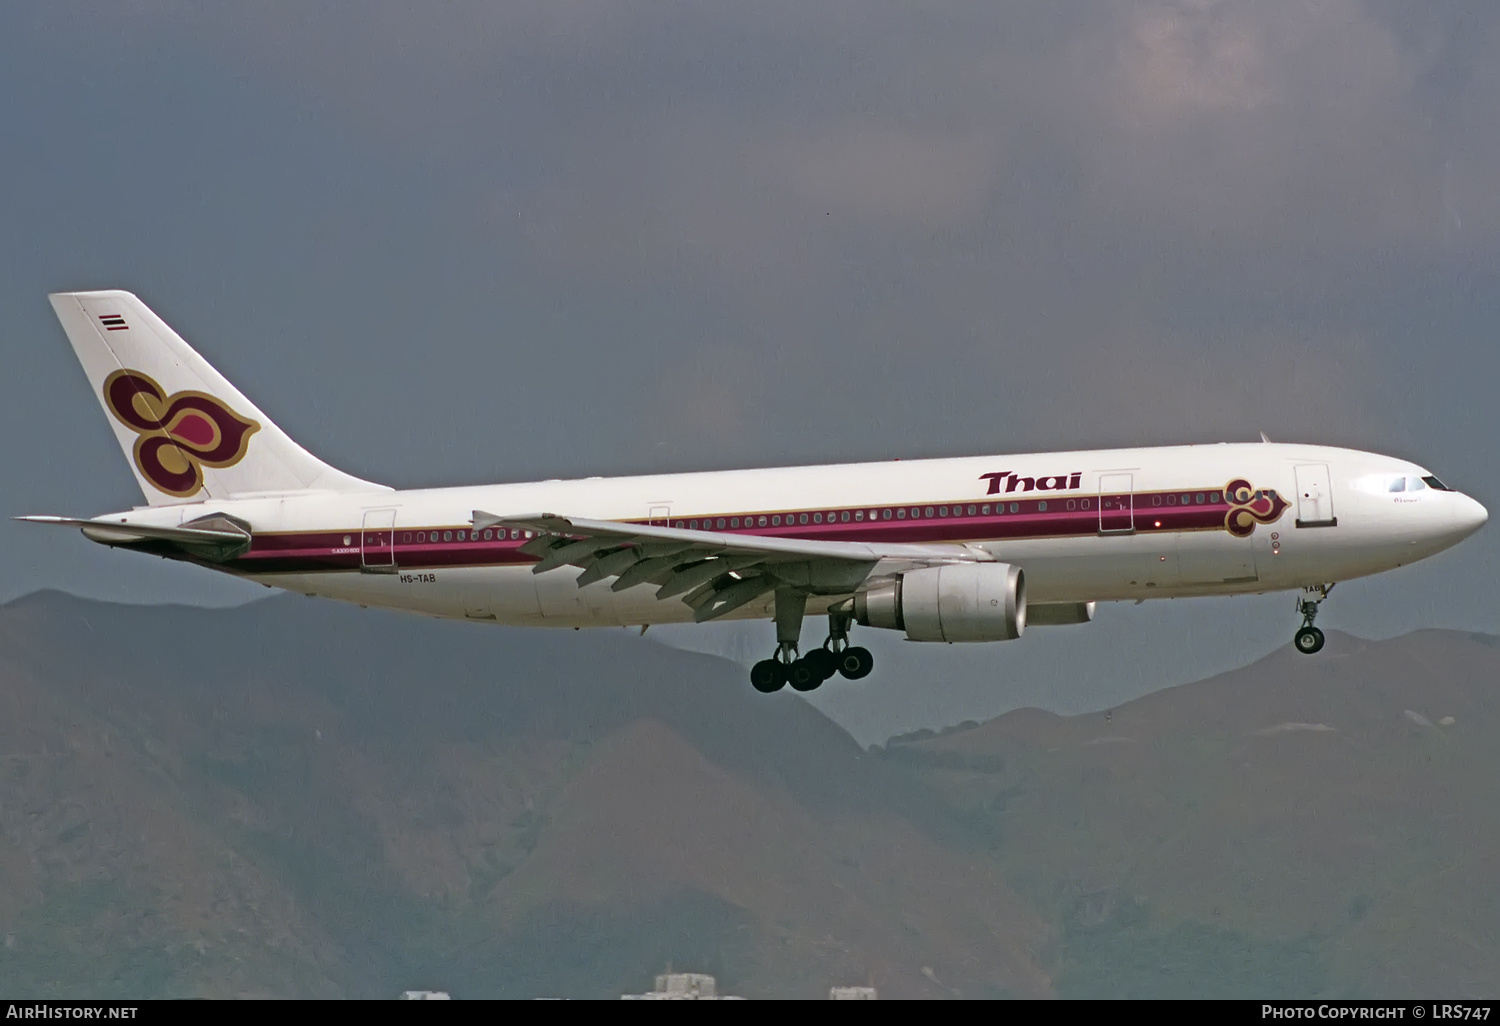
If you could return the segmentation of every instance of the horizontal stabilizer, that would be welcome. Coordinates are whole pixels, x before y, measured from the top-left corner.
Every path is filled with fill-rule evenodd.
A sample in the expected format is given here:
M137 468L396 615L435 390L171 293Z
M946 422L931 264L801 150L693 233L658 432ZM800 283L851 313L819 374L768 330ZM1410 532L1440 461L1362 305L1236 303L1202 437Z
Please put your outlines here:
M161 541L175 543L207 557L219 559L229 558L249 549L251 533L226 515L215 515L175 527L134 524L121 520L72 518L42 515L16 516L18 521L79 528L90 540L109 545L126 545L149 541Z

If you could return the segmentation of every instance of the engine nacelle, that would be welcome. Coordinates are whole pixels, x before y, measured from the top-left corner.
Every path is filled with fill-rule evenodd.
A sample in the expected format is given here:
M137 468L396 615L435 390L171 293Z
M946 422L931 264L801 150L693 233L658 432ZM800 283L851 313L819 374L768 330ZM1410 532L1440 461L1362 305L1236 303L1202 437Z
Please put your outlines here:
M961 563L909 571L893 579L878 582L855 595L855 619L863 625L904 631L909 641L970 642L1009 640L1019 637L1025 629L1027 616L1025 578L1022 569L1006 563Z

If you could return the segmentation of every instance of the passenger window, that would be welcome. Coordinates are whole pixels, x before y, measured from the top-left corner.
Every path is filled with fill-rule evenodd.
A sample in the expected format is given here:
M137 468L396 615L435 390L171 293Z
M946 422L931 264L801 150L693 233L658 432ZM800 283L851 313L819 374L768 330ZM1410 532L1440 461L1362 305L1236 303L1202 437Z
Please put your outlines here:
M1217 505L1220 501L1220 493L1214 492L1210 494L1209 502Z
M976 507L973 505L969 505L967 509L967 515L972 516L976 515Z
M897 510L897 515L896 513L898 519L906 519L906 508L902 508Z
M695 519L689 521L689 528L695 530L698 528L698 521Z
M841 522L850 522L850 513L847 511L843 511L841 514Z
M1071 511L1075 509L1075 500L1068 500L1066 508Z
M1183 494L1181 497L1181 501L1183 505L1191 504L1191 496L1187 494Z
M444 542L452 540L452 531L444 531L443 534L443 538Z
M1010 512L1015 513L1019 512L1020 506L1018 502L1012 502L1010 505Z
M1039 512L1045 512L1047 509L1047 503L1044 501L1039 501L1037 508Z
M781 518L780 515L773 515L771 519L771 526L780 526L781 522Z
M731 528L739 529L740 523L739 518L735 517L736 518L731 518L730 523Z
M426 541L426 532L418 532L417 537L417 542L422 543Z
M1086 510L1090 509L1091 504L1089 499L1081 500L1081 505L1082 509Z
M1177 500L1176 495L1168 495L1166 498L1167 505L1175 505Z
M813 514L813 522L816 524L820 524L823 520L823 516L821 512Z
M882 513L882 519L890 520L893 512L889 509L885 509Z
M1162 503L1162 497L1159 495L1153 497L1153 506L1160 506Z
M864 510L855 511L855 519L857 523L864 520ZM848 520L848 515L846 512L844 519Z
M981 511L983 515L989 515L991 511L990 505L986 504L981 507Z
M758 526L763 527L767 526L768 520L766 516L763 515L758 518Z
M809 522L809 518L808 514L804 513L799 516L798 521L801 524L805 525Z
M1197 493L1195 499L1195 504L1203 504L1205 500L1205 496L1204 493Z
M927 507L925 514L927 518L932 518L934 515L934 511L933 507ZM915 510L913 515L916 515Z
M944 506L939 507L939 517L946 517L948 514L948 507ZM930 516L930 510L929 513Z
M718 518L716 525L717 529L721 530L725 528L726 522L724 518Z

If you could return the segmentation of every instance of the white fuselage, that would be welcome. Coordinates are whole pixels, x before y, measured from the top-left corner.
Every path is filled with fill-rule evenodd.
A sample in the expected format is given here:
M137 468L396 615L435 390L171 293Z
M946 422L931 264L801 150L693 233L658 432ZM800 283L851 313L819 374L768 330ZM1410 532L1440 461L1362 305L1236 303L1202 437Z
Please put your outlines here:
M1450 547L1484 523L1485 509L1464 494L1423 484L1430 472L1402 460L1353 450L1309 445L1258 443L1065 452L355 493L308 493L238 498L142 509L110 520L169 527L217 512L248 522L255 541L249 553L218 568L283 589L373 606L519 625L635 625L692 620L692 611L676 599L658 600L649 585L614 591L606 579L578 589L574 566L533 574L534 559L517 551L526 538L475 534L471 520L478 509L506 516L542 513L788 537L877 542L940 541L982 548L996 559L1024 568L1031 605L1261 592L1314 586L1394 569ZM1236 480L1254 490L1256 509L1234 502L1227 491ZM771 616L770 597L735 611L740 619ZM823 609L839 596L814 595L808 612Z

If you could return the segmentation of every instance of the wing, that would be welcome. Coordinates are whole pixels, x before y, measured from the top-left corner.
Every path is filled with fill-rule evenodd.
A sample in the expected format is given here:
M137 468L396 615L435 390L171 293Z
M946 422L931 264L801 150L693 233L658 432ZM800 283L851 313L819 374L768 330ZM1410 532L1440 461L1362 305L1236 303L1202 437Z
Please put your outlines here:
M612 577L615 592L643 585L655 586L658 600L679 596L693 611L697 623L720 617L783 586L818 594L851 593L876 570L894 572L918 566L994 560L985 550L958 544L888 544L780 538L595 520L549 514L502 516L475 510L472 523L477 530L495 526L526 529L537 535L521 549L540 560L532 569L537 575L567 565L583 568L576 582L581 587Z

